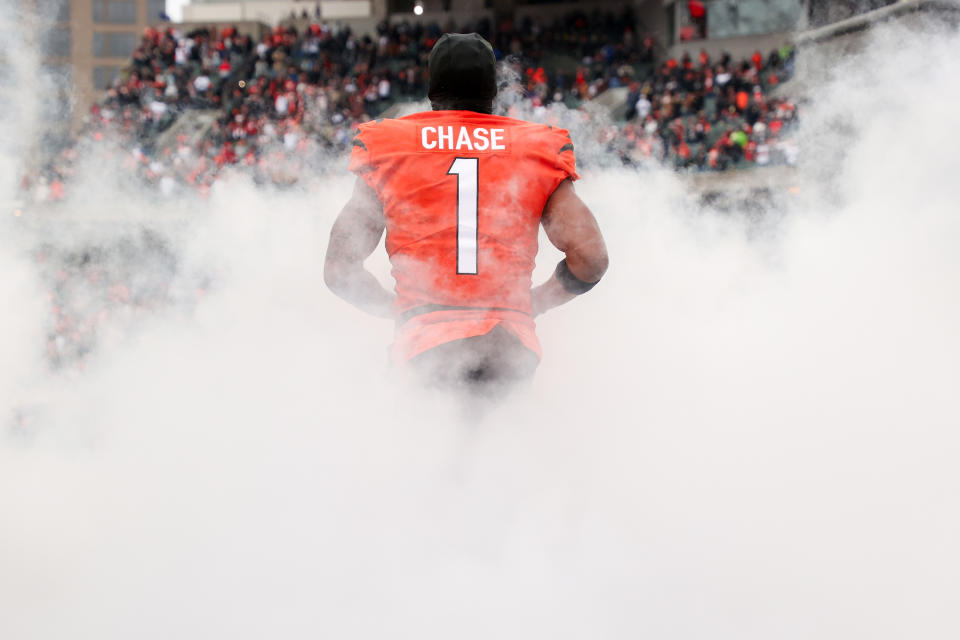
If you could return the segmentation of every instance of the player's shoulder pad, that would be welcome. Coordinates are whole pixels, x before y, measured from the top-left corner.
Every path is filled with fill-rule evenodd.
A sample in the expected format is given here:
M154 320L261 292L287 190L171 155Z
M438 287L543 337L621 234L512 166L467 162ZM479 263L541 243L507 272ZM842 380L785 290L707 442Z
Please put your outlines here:
M366 122L358 123L353 126L357 135L360 135L374 131L380 121L376 120L372 120Z
M568 132L564 128L557 131L561 134L559 142L560 142L560 147L557 154L561 154L567 151L574 152L575 147L571 137Z
M355 127L353 132L352 147L358 148L364 151L369 151L369 150L362 136L363 136L364 132L363 125L359 125Z
M375 151L378 146L377 140L379 136L376 127L376 122L372 121L354 125L354 134L351 142L350 155L350 170L359 174L368 173L374 169L376 162L376 156Z
M397 119L378 118L380 119L373 120L356 125L356 133L354 138L356 147L356 141L360 141L364 144L369 145L372 140L387 138L396 135L398 131L410 126L410 124Z
M531 123L534 135L543 142L545 147L557 154L561 154L567 151L574 152L574 145L568 130L554 125L548 124Z
M542 125L546 131L544 132L542 151L545 160L553 165L569 177L575 180L579 178L576 168L575 146L568 130L560 127L549 125Z

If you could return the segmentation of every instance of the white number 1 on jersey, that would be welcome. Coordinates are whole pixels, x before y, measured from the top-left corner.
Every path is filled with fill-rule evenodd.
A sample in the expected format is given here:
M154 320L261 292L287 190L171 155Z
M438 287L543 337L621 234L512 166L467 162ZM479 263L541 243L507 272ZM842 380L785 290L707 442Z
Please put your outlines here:
M456 158L448 170L448 175L458 175L457 192L457 274L478 274L478 158Z

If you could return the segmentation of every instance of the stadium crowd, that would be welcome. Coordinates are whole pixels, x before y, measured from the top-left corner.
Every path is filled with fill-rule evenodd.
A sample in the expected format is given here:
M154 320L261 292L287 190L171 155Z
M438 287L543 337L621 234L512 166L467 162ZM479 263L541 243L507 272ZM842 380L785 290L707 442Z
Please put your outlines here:
M247 171L260 183L301 184L340 168L355 124L378 116L400 102L422 101L427 87L426 63L431 47L444 31L476 31L493 42L498 59L504 60L509 87L499 105L506 114L568 126L580 148L598 150L596 154L579 153L582 166L613 161L639 167L665 163L682 170L708 171L794 161L797 151L789 136L797 105L769 93L792 75L793 53L788 45L766 56L757 51L750 60L712 59L705 53L657 62L656 42L650 37L636 38L633 15L627 9L620 14L573 12L545 26L526 18L515 24L505 20L495 31L488 20L466 25L381 24L375 36L359 36L348 29L319 21L299 31L293 26L276 27L257 42L233 28L186 31L147 29L124 74L109 87L102 102L94 106L76 144L64 150L35 182L40 198L60 199L78 158L98 151L120 156L128 167L167 196L190 191L207 192L219 175L229 169ZM603 124L586 105L606 89L626 87L627 107L622 120ZM185 131L163 136L184 112L192 110L212 114L201 136Z
M342 171L354 126L407 101L409 109L424 108L429 50L443 32L456 30L455 25L382 25L376 37L363 37L329 24L314 23L301 32L291 26L275 28L258 41L233 29L146 30L123 76L109 87L103 100L93 107L77 141L63 150L39 177L23 181L36 200L62 200L83 158L113 159L168 197L196 191L204 195L225 171L246 171L259 183L307 185L331 171ZM489 37L502 64L504 84L497 107L506 114L568 127L577 143L579 163L587 170L613 164L642 168L664 164L688 171L707 171L795 161L790 129L796 118L796 104L770 93L792 74L793 54L789 47L738 62L725 55L715 61L705 54L659 60L652 37L635 38L631 15L572 13L545 28L529 20L492 26L486 22L463 26ZM53 320L48 340L48 357L53 367L81 365L87 352L110 335L110 328L152 308L188 304L204 290L202 285L178 293L171 290L171 257L161 244L144 237L111 249L40 250L36 256L47 274ZM626 92L626 112L611 121L590 106L591 99L614 87ZM187 111L208 116L199 132L172 128ZM130 265L132 254L155 256L149 279Z
M679 61L670 58L657 68L651 79L631 84L626 122L618 133L621 154L627 162L643 164L651 159L670 162L680 169L713 170L777 163L793 163L796 159L796 146L789 138L796 120L796 104L788 98L770 96L771 91L793 75L793 52L791 47L785 46L765 57L757 50L749 60L735 62L726 54L714 62L704 50L695 61L686 53Z
M140 230L117 236L107 243L78 242L68 246L44 243L35 248L33 256L46 289L51 321L46 339L46 357L51 368L73 370L83 367L87 355L97 347L119 342L142 319L160 311L186 312L205 294L207 283L201 279L190 280L178 272L178 258L162 235L152 231Z

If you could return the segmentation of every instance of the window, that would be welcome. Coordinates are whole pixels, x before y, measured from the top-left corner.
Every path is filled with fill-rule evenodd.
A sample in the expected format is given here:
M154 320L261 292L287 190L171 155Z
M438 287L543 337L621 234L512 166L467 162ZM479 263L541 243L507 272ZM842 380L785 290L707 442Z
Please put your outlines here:
M47 74L56 87L63 89L69 89L72 85L72 65L68 64L45 64L43 67L44 72Z
M43 10L45 16L56 12L56 22L69 22L71 15L71 4L70 0L45 0L45 2L38 4L39 8Z
M44 49L46 54L51 56L68 57L71 55L71 30L67 27L54 27L47 32Z
M161 14L166 14L166 0L147 0L147 23L153 23L159 21Z
M93 77L94 89L101 90L108 88L119 75L120 71L120 67L114 66L96 66L93 70Z
M110 21L114 23L133 24L137 23L137 7L135 3L130 1L110 0L108 3L108 13Z
M137 34L127 32L113 33L95 32L93 40L93 55L96 57L129 57L137 45Z
M129 0L93 0L93 19L95 23L126 24L135 24L137 20L137 7L136 3Z
M133 52L137 45L138 39L137 34L133 33L112 33L109 38L111 55L122 57L129 57Z
M795 27L802 13L801 3L796 0L742 0L737 3L711 2L707 15L707 28L709 36L713 38L744 36L789 31Z
M41 119L48 123L63 122L69 118L72 108L72 104L69 95L72 87L64 81L64 76L55 70L51 72L50 77L54 83L55 89L55 93L40 106L40 113Z

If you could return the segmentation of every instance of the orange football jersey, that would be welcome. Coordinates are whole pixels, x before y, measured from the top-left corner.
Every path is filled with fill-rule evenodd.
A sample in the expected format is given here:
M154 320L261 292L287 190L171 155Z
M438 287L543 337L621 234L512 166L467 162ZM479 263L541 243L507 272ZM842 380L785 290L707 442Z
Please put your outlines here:
M539 355L533 320L530 295L541 214L550 195L565 178L577 179L573 146L567 130L502 117L466 111L434 111L360 125L352 150L350 169L375 190L383 206L386 225L386 246L396 284L398 328L393 356L401 362L444 342L484 334L500 323Z

